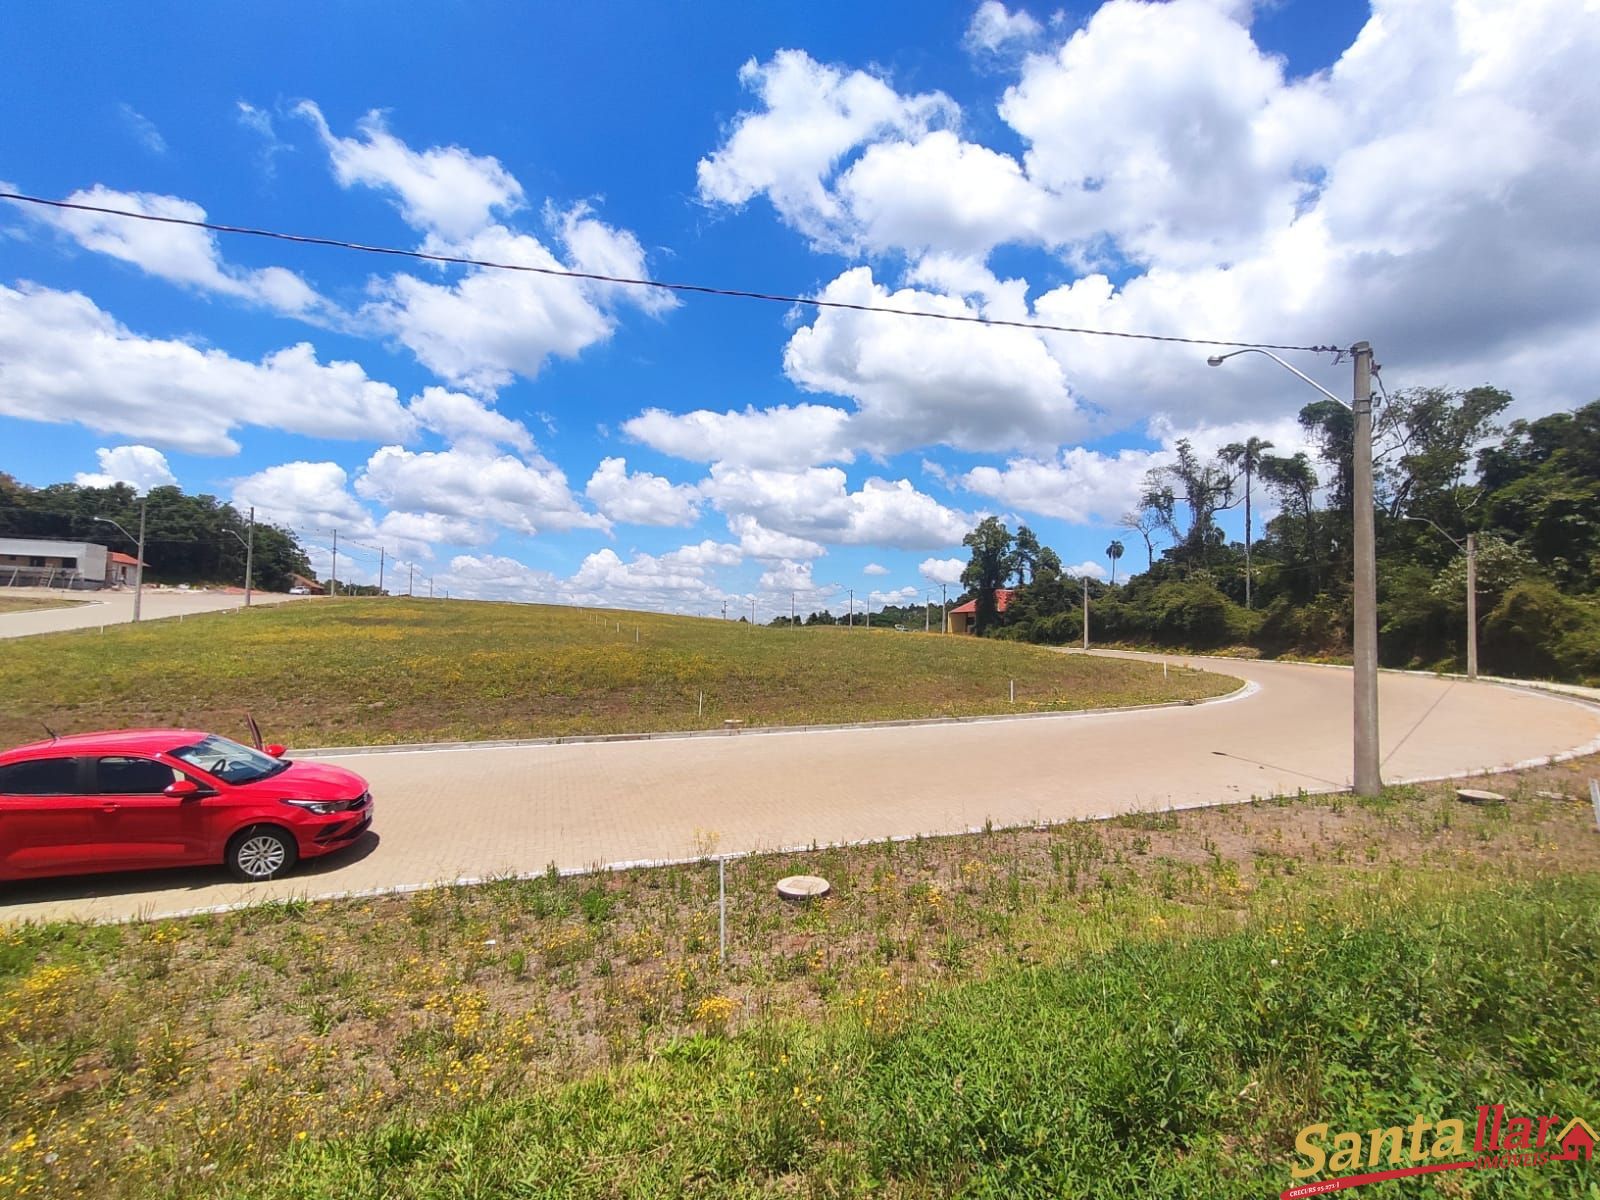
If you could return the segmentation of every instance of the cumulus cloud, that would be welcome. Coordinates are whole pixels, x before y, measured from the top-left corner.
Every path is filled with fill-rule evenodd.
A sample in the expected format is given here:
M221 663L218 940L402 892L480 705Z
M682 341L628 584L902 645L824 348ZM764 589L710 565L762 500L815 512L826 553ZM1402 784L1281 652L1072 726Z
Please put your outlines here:
M781 50L765 63L749 60L740 70L740 82L758 98L763 110L738 115L721 147L698 164L699 195L706 202L740 206L764 192L783 218L820 242L833 242L841 206L825 184L843 158L862 143L889 135L916 135L957 116L956 105L940 92L903 96L882 79L859 70L850 72L816 62L802 50Z
M1066 576L1077 578L1089 577L1103 582L1109 578L1108 569L1102 564L1093 560L1086 560L1078 564L1063 566L1063 572Z
M186 287L242 299L301 319L322 320L336 316L336 309L295 273L276 266L252 270L226 263L214 233L194 227L136 220L86 211L30 207L26 211L32 219L66 234L86 249L130 263L146 273ZM197 204L175 196L140 192L124 192L98 185L71 193L67 198L71 202L184 220L206 220L206 210Z
M749 513L730 513L726 519L730 532L739 538L739 547L744 556L762 560L792 559L797 560L816 558L826 553L826 548L818 542L768 529Z
M302 343L268 354L255 364L175 340L144 338L132 332L80 293L55 291L25 283L14 289L0 285L0 414L57 424L71 420L92 429L198 454L232 455L240 448L230 433L245 424L325 438L381 440L409 438L415 427L392 386L370 379L356 362L320 363L311 345Z
M699 514L697 489L687 485L675 485L665 478L646 472L628 473L626 459L618 457L604 458L586 485L585 494L605 516L620 523L653 526L684 526L693 524Z
M858 491L849 491L845 473L837 468L811 468L801 471L772 471L718 463L700 489L725 515L751 517L763 529L826 545L874 545L904 549L928 549L958 544L971 525L971 518L916 490L908 481L869 477Z
M609 606L672 612L709 612L731 595L716 583L716 569L738 563L738 548L708 540L659 555L637 553L626 559L606 547L586 557L572 576L564 578L502 555L457 555L451 559L448 571L436 577L435 582L456 596L592 606Z
M887 576L890 572L889 568L874 562L866 564L863 568L863 574L875 577Z
M121 483L130 485L140 494L146 493L153 487L174 485L178 482L165 457L159 450L143 445L126 445L110 448L101 448L96 451L100 471L93 473L78 473L73 480L80 487L106 488Z
M118 105L118 113L124 124L133 137L147 150L156 156L165 156L168 150L168 145L156 124L128 103L124 102Z
M233 488L233 503L242 510L254 507L259 518L288 526L299 531L324 536L337 528L344 537L368 537L377 529L372 515L349 489L349 478L344 468L333 462L296 461L272 466L238 480Z
M969 50L976 52L999 53L1020 43L1026 44L1038 37L1042 31L1040 23L1025 11L1010 12L1000 0L985 0L977 8L966 32L965 44Z
M690 461L731 463L750 467L777 468L811 466L833 461L853 461L845 433L849 417L843 410L820 404L801 404L716 412L702 409L678 414L654 407L623 423L625 435L658 451Z
M955 585L960 583L962 573L967 564L965 560L958 558L928 558L921 562L918 569L924 578L935 584Z
M763 572L758 581L757 590L759 594L776 595L781 598L792 594L796 604L811 605L825 602L840 592L840 586L834 583L820 583L814 578L813 563L784 560L776 563Z
M828 309L793 334L784 352L785 373L801 388L851 397L859 406L849 425L855 441L885 455L939 443L977 452L1055 445L1082 432L1088 424L1068 389L1064 370L1037 334L1023 330ZM870 267L847 270L822 290L823 298L849 303L964 316L979 315L983 310L957 298L909 288L892 292L874 280Z
M610 522L603 516L585 511L571 491L565 473L543 460L532 462L482 446L460 446L438 452L413 452L391 444L371 455L354 486L363 498L408 512L435 514L472 522L487 521L524 534L585 528L609 530Z
M497 214L510 213L523 203L522 185L493 157L476 155L458 146L434 147L418 152L390 132L381 111L369 112L357 122L357 137L345 138L333 134L318 105L308 100L296 106L295 112L309 121L327 150L338 182L344 187L362 185L386 191L395 198L405 220L420 231L454 241L466 239L486 228Z
M497 412L478 398L438 387L429 387L409 403L408 410L422 427L438 434L451 443L476 443L489 446L507 445L526 454L533 454L535 447L534 439L523 423Z

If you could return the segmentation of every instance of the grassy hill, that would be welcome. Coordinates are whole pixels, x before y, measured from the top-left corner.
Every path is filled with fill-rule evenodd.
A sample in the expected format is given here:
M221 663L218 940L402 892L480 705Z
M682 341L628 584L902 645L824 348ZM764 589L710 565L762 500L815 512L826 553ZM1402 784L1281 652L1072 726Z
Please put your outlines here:
M1036 647L961 637L844 628L767 628L707 619L558 607L392 598L331 600L9 641L0 678L0 745L35 739L44 720L59 732L144 724L183 724L239 735L248 709L273 739L300 746L718 728L726 718L757 726L1089 708L1196 699L1232 691L1237 682L1224 676L1139 663L1069 656Z

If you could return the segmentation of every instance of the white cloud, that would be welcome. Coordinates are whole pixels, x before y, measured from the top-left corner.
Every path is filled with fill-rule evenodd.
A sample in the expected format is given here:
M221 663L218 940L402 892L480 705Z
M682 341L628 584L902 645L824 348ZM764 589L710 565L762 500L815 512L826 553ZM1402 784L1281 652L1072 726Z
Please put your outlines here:
M411 452L399 446L385 446L372 455L354 485L360 496L406 512L433 514L473 522L489 521L524 534L585 528L610 529L605 517L585 511L571 492L564 472L543 460L533 463L486 447L466 445L439 452Z
M968 516L948 508L903 480L867 479L859 491L849 492L845 473L837 468L811 468L801 471L772 471L718 463L700 489L724 514L750 516L764 529L822 544L874 545L904 549L935 548L959 543L972 524Z
M974 468L961 477L961 486L1014 508L1075 523L1115 523L1123 513L1137 505L1146 471L1171 459L1169 452L1130 449L1108 454L1070 446L1053 459L1013 458L1001 469L985 465Z
M197 454L226 455L239 451L230 432L246 424L317 437L380 440L409 438L415 426L391 386L370 379L354 362L321 363L307 342L268 354L257 364L180 341L145 338L133 333L80 293L54 291L25 283L15 290L0 284L0 414L57 424L72 420L98 432L123 435Z
M454 284L433 283L408 274L395 275L377 286L378 298L363 310L363 315L406 345L424 365L451 383L478 392L492 392L518 377L534 379L552 356L570 358L611 336L616 320L601 303L609 298L623 298L649 311L660 311L660 296L638 289L619 290L565 278L472 267ZM565 267L539 239L493 225L459 247L468 257L559 270ZM609 256L631 262L625 274L644 275L643 253L633 235L584 220L583 253L600 254L599 243L610 237Z
M785 560L776 563L762 573L757 585L758 594L785 597L792 593L795 604L808 606L825 602L840 592L839 585L832 583L818 583L813 577L813 563Z
M721 147L698 164L699 194L705 202L739 205L764 192L783 218L819 242L830 242L841 209L825 184L843 158L861 144L890 134L915 136L956 116L955 104L939 92L904 97L879 78L860 71L846 72L817 62L800 50L781 50L764 65L750 59L740 70L740 82L758 96L764 111L740 113Z
M269 178L276 175L276 159L279 154L292 150L292 146L279 137L270 113L241 99L235 102L238 123L258 136L262 143L258 161L264 174Z
M78 473L73 480L80 487L104 488L119 483L129 484L140 494L147 493L153 487L175 485L177 481L164 455L152 447L140 445L125 445L112 448L101 448L96 451L99 467L98 473Z
M963 571L967 564L965 560L958 558L948 558L944 559L928 558L921 562L918 569L924 578L933 583L947 585L959 585Z
M1110 577L1106 566L1094 560L1086 560L1076 565L1067 565L1063 567L1063 574L1069 577L1081 579L1086 576L1103 582Z
M832 461L852 461L853 455L846 442L847 412L830 406L806 403L720 412L697 410L677 415L655 407L623 423L623 432L629 437L663 453L691 461L706 462L718 461L752 467L781 468L810 466Z
M336 310L296 274L278 266L252 270L233 266L224 260L214 233L190 226L145 221L77 210L28 207L29 216L66 234L86 249L130 263L149 274L180 285L249 301L288 315L310 320L331 319ZM68 195L71 202L184 220L205 220L207 215L202 206L175 196L138 192L124 192L97 185Z
M1025 11L1009 12L1000 0L985 0L977 8L967 30L965 43L969 50L998 53L1020 43L1027 43L1038 37L1042 30L1040 23Z
M372 110L357 122L358 138L344 138L334 135L317 104L304 100L294 110L310 122L329 153L337 181L346 188L359 184L392 192L406 221L418 230L452 241L468 239L490 225L496 213L510 213L523 202L522 185L493 157L476 155L458 146L433 147L419 153L388 131L382 112Z
M604 458L586 485L585 494L605 516L620 523L655 526L686 526L694 523L699 514L697 489L687 485L675 485L665 478L646 472L628 473L625 459L618 457Z
M164 156L168 150L167 144L159 129L154 122L124 101L118 107L118 113L131 134L145 149L158 156Z
M533 454L535 447L534 439L523 423L495 411L475 397L437 387L429 387L409 403L408 409L421 426L438 434L452 444L473 443L487 446L508 445L526 454Z
M487 544L494 539L494 531L483 524L466 518L444 514L388 511L378 523L378 536L383 546L402 555L433 559L435 549L441 546L474 546Z
M1023 330L828 309L793 334L784 354L785 373L801 388L853 397L860 408L849 424L854 441L884 455L938 443L975 451L1051 446L1081 433L1088 425L1068 389L1065 372L1037 334ZM850 303L967 316L981 312L961 299L911 289L892 292L874 281L869 267L848 270L823 289L823 298Z
M296 461L272 466L236 481L233 492L233 504L242 511L254 506L258 518L278 523L324 539L336 528L343 537L365 538L373 534L376 527L371 514L349 490L347 472L335 462Z
M740 549L745 556L762 560L795 559L811 559L827 553L825 547L818 542L768 529L749 513L733 513L728 515L727 522L730 531L739 538Z
M863 574L876 577L886 576L890 574L890 569L877 563L873 562L866 565L863 569Z

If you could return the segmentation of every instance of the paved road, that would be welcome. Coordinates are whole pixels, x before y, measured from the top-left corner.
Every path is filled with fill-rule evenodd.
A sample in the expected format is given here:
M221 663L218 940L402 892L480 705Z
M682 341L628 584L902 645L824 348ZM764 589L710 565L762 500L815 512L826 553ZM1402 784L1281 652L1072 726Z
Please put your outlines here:
M375 838L271 885L236 886L215 870L6 885L4 916L111 918L160 914L262 899L386 889L512 873L696 857L713 833L723 853L965 830L981 826L1097 816L1346 787L1350 776L1351 681L1348 671L1292 663L1205 663L1256 685L1236 698L1192 707L958 724L549 746L398 751L330 757L367 776L377 799ZM1507 766L1581 749L1600 750L1600 706L1502 686L1387 673L1380 680L1385 774L1392 782Z
M0 596L83 600L87 602L66 607L0 614L0 639L132 622L133 591L64 593L59 589L0 589ZM233 609L243 606L243 593L154 589L146 587L141 604L141 619L149 620ZM252 597L252 604L274 604L306 598L275 593L255 592Z

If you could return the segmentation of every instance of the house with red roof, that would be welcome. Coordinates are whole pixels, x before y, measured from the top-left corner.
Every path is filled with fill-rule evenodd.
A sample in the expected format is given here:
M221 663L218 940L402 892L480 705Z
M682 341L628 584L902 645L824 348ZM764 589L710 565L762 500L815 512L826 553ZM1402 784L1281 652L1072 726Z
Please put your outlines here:
M1563 1152L1557 1157L1562 1160L1571 1161L1577 1160L1592 1161L1596 1140L1594 1132L1587 1122L1581 1117L1574 1117L1562 1131L1558 1138L1558 1144Z
M977 604L975 599L951 609L947 615L947 633L970 634L975 632ZM1005 613L1015 589L998 588L995 592L996 609L998 613Z

